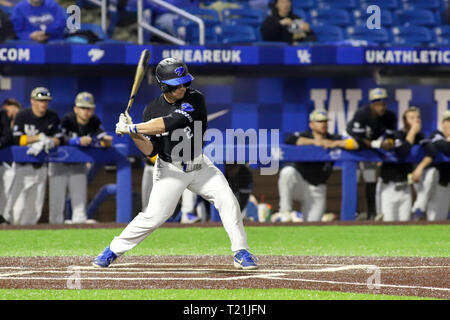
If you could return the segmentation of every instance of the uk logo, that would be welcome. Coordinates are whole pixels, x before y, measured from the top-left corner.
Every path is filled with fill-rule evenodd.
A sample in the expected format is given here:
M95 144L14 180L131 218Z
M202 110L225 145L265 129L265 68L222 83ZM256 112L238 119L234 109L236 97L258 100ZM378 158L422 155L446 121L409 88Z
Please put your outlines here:
M175 72L180 78L184 72L184 67L181 66L175 69Z
M182 103L181 105L181 109L184 111L190 112L194 111L194 110L191 104L187 103Z

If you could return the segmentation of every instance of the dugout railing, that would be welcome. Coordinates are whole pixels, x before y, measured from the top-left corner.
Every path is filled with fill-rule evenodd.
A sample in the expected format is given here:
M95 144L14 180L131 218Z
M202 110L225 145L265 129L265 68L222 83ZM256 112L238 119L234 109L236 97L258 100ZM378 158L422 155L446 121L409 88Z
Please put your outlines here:
M333 161L342 168L342 193L340 219L346 221L355 220L357 209L357 178L358 162L410 162L419 163L425 154L420 146L413 146L409 156L402 159L397 158L394 152L372 150L348 151L339 148L329 149L313 146L295 146L282 144L275 146L254 145L236 146L223 146L223 156L220 161L211 158L223 172L224 163L248 163L261 168L271 166L276 162L280 168L287 163L299 161L307 162L326 161ZM116 223L126 223L132 220L132 182L131 163L128 158L129 154L128 146L124 144L116 144L109 148L82 148L63 146L56 148L48 154L41 152L37 157L26 155L27 147L14 146L0 149L0 161L32 163L41 162L79 163L87 162L105 164L115 164L117 168L116 177ZM217 210L211 205L211 221L221 221ZM450 158L439 152L434 161L439 162L450 162ZM266 155L270 158L271 164L267 163L268 158L262 159L259 154L261 149L270 150Z

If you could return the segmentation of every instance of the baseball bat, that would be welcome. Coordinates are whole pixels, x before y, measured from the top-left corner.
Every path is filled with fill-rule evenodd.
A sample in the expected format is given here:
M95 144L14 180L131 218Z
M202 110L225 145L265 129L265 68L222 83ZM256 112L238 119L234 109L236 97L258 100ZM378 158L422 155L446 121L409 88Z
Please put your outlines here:
M149 50L146 49L142 51L137 67L134 80L130 96L127 107L125 111L125 115L129 118L129 110L130 110L132 106L138 90L145 75L146 70L150 59L150 54Z

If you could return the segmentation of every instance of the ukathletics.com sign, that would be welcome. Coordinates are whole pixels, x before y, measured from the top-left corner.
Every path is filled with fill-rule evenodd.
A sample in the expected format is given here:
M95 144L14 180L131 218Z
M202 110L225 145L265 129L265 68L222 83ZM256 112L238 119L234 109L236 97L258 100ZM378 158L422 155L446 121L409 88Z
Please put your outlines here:
M393 49L367 49L365 52L365 60L367 64L427 64L450 64L450 50L444 49Z

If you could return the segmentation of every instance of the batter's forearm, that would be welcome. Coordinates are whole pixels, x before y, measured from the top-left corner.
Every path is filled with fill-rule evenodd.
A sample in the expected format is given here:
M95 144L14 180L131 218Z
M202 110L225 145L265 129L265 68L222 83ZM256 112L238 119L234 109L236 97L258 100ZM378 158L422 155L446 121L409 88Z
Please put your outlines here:
M156 118L146 122L142 123L136 124L137 132L140 133L148 135L153 135L160 134L166 132L166 128L162 117L158 118Z
M150 141L140 134L130 134L131 137L138 148L142 153L148 156L152 154L154 148L152 143Z

